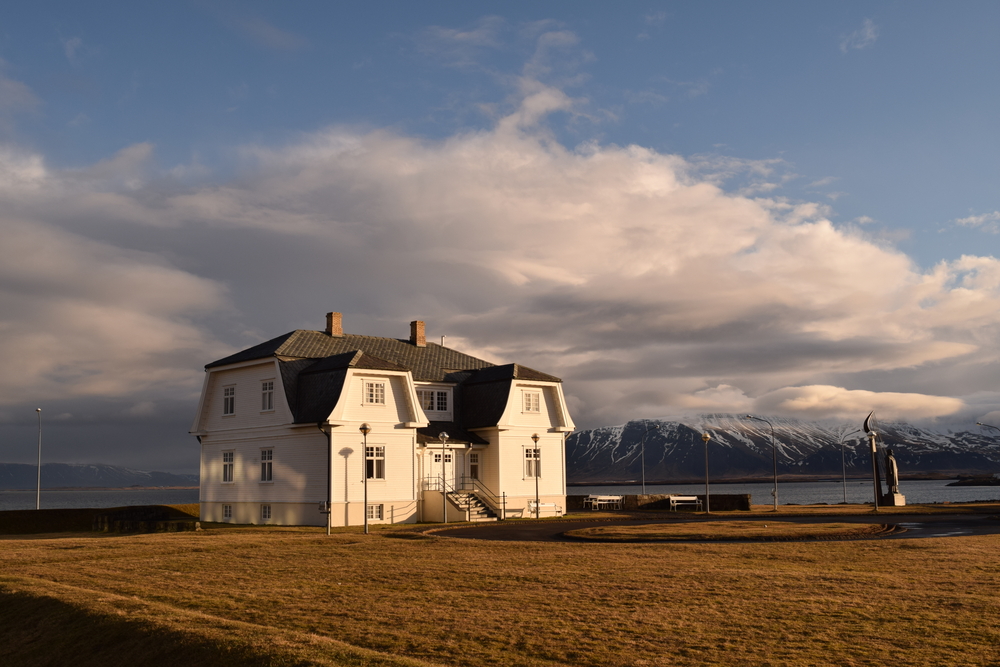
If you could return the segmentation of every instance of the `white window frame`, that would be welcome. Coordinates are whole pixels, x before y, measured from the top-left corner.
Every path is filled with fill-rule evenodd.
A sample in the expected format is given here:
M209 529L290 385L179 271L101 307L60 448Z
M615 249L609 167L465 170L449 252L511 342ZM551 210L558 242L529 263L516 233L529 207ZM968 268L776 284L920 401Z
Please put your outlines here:
M468 456L469 470L469 475L472 479L479 480L481 476L481 465L480 454L477 452L469 452Z
M536 477L541 477L541 449L537 448L525 448L525 472L524 476L527 480Z
M270 412L274 411L274 379L264 380L261 383L261 412Z
M367 504L367 516L368 520L383 520L384 516L384 504Z
M260 515L261 520L263 521L272 519L272 506L269 504L262 504L260 507L261 512Z
M223 504L222 508L223 512L223 519L226 520L232 519L232 504Z
M365 474L368 480L385 480L385 445L367 445L365 453Z
M541 392L538 390L526 390L522 392L523 398L523 412L526 413L537 414L541 412Z
M236 385L223 386L223 408L222 412L223 416L231 416L235 415L235 395Z
M222 451L222 483L227 484L234 483L235 459L235 450Z
M386 405L386 381L364 380L364 405Z
M260 483L269 483L273 482L273 448L261 449L260 464L261 462L260 475Z
M421 407L425 412L440 413L447 413L451 411L451 394L450 390L428 387L417 388L418 401Z

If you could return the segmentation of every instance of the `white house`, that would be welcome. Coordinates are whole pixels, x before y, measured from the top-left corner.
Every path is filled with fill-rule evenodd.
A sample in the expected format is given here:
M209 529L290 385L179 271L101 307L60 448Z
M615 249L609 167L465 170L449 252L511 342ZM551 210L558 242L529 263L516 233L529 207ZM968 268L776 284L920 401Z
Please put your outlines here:
M423 321L412 321L409 340L344 334L340 313L328 313L326 331L296 330L209 364L192 431L201 444L201 519L207 521L301 525L354 525L369 522L405 522L473 519L561 514L565 505L565 437L575 428L565 403L560 379L516 364L495 365L426 340Z

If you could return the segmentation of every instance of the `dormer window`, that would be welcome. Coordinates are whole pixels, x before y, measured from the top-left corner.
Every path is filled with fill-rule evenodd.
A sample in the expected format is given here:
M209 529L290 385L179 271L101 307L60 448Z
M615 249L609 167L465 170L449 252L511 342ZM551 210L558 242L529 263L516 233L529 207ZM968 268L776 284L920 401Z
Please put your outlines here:
M540 391L523 391L523 411L526 413L540 413Z
M425 389L418 389L417 393L420 405L424 411L439 412L446 412L449 410L448 391Z
M230 416L235 414L235 385L230 386L223 387L223 416Z
M274 410L273 396L274 394L274 380L262 381L261 408L261 412L272 411Z
M384 405L385 403L385 383L368 381L369 382L365 382L365 404Z

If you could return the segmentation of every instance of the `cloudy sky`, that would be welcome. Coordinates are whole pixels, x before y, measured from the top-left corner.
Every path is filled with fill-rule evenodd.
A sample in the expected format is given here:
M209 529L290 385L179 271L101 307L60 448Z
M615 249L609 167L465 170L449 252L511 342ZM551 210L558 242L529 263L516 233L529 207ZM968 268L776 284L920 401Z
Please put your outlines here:
M4 2L0 17L0 359L9 373L0 390L0 462L32 462L35 456L36 406L43 409L46 460L190 471L197 467L198 445L187 433L207 362L295 328L322 329L326 311L342 311L346 332L405 337L411 319L424 319L431 339L498 362L514 361L561 376L578 426L586 428L637 418L724 411L859 421L873 408L881 417L959 426L1000 418L1000 162L999 5L994 2L412 3L244 2L82 3Z

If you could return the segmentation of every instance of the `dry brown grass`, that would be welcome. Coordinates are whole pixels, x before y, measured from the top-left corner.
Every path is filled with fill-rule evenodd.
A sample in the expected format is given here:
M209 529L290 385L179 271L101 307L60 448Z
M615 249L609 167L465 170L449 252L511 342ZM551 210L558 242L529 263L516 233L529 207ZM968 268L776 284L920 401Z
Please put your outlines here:
M605 542L677 541L788 540L850 538L875 535L886 532L886 526L875 524L829 523L817 523L801 524L785 521L715 521L710 523L699 522L664 524L660 523L634 526L598 526L568 531L566 535L574 538Z
M59 601L89 618L118 619L158 631L162 647L211 644L229 655L257 655L261 664L632 665L998 664L1000 637L1000 536L879 541L747 544L643 544L495 543L439 537L391 539L413 529L381 528L367 537L352 528L326 537L320 528L249 528L134 536L74 535L57 538L5 539L0 550L0 605L13 594Z

